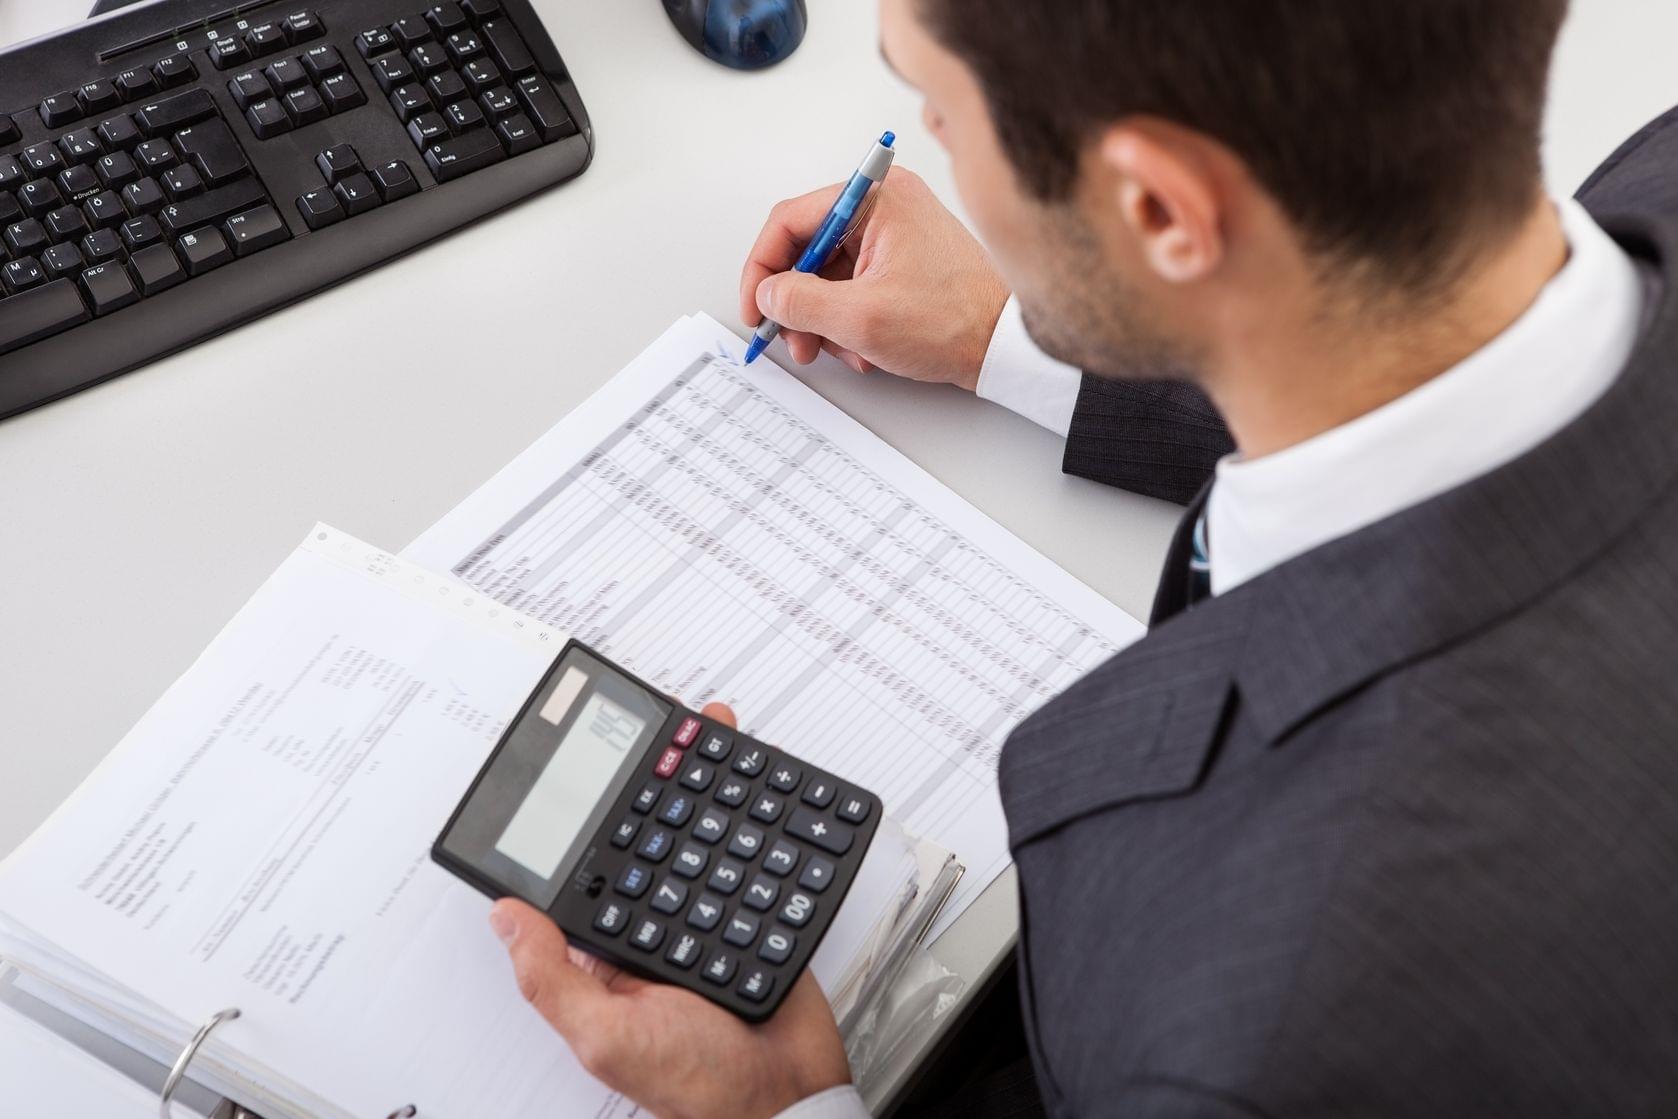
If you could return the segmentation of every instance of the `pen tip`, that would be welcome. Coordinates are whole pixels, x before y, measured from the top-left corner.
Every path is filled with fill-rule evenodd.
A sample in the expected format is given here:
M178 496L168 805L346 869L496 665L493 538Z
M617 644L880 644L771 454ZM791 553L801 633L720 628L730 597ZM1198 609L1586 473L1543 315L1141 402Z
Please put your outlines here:
M886 131L883 135L880 141L881 146L888 148L892 148L895 141L895 133L891 131Z

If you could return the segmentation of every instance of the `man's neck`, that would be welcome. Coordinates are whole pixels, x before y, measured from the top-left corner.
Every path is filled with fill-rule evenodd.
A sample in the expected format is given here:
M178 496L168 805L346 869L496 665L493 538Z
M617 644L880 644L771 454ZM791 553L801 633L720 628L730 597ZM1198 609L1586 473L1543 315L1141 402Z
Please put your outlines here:
M1558 213L1548 197L1542 197L1517 232L1468 269L1446 296L1375 314L1363 309L1324 314L1319 300L1301 300L1298 318L1274 317L1245 334L1208 386L1245 458L1254 459L1283 450L1375 410L1453 368L1516 323L1568 261L1568 247Z

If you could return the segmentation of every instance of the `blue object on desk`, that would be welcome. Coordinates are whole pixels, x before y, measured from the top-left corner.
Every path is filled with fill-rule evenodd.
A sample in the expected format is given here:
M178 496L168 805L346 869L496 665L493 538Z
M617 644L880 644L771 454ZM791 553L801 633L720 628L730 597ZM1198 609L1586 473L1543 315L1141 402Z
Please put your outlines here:
M807 24L806 0L663 0L668 16L686 39L710 59L739 70L756 70L771 66L792 54L803 40Z
M883 181L894 159L894 133L887 131L869 151L828 212L813 238L795 265L793 270L804 273L815 273L827 265L838 248L860 219L863 204L871 189ZM780 332L780 325L766 318L757 328L746 352L745 363L750 365Z

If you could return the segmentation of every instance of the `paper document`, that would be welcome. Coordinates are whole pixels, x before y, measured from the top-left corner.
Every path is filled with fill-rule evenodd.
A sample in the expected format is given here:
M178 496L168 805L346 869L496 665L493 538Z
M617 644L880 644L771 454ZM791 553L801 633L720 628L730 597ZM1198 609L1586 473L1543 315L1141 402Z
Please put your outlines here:
M875 791L910 831L956 853L969 870L933 932L936 936L1007 864L1006 832L996 788L996 761L1006 733L1025 716L1143 632L1140 624L1012 535L769 360L741 367L742 342L712 319L680 321L639 358L403 553L430 568L451 571L487 596L574 634L694 707L716 699L733 705L745 729Z
M153 1119L157 1114L157 1096L61 1037L9 1007L0 1004L0 1119ZM180 1113L183 1119L190 1113L183 1108Z

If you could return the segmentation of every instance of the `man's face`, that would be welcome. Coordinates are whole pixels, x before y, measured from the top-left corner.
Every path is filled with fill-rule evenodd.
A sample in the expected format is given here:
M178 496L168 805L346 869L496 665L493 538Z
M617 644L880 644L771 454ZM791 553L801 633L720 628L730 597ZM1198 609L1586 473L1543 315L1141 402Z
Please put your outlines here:
M915 0L881 0L882 44L889 63L924 96L923 120L949 154L956 186L975 229L1021 304L1029 332L1045 352L1090 372L1117 377L1151 377L1188 374L1195 363L1186 358L1186 348L1152 325L1161 319L1150 306L1151 277L1107 206L1084 181L1065 202L1044 203L1025 190L1001 146L982 90L968 65L938 42L921 21Z

